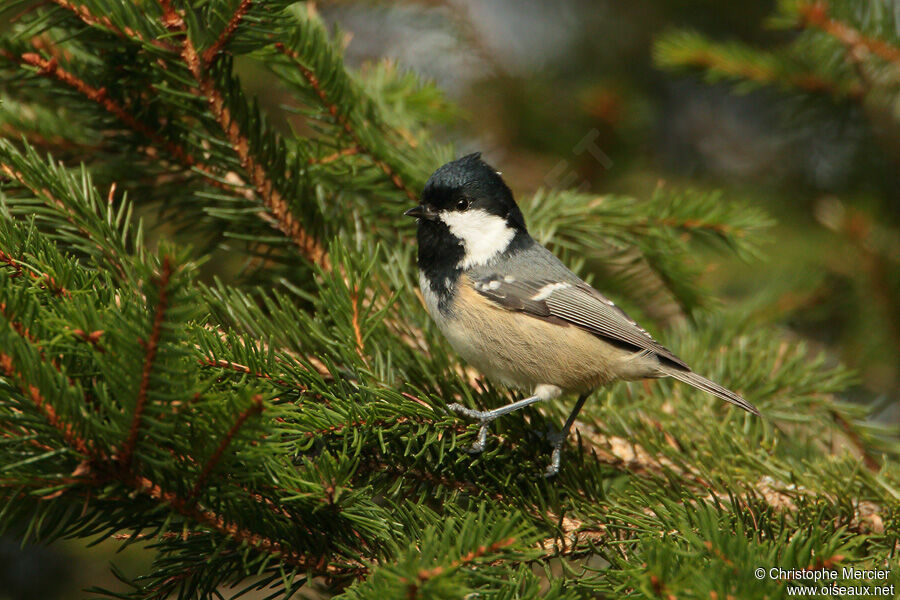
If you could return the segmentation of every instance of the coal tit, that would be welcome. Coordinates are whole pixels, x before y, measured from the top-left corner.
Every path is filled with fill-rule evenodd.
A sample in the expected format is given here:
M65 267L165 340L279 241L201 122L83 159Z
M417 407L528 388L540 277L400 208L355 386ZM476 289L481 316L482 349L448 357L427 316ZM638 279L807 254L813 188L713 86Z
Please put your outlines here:
M449 409L481 422L477 440L470 451L479 452L484 448L489 423L498 417L534 403L572 392L580 395L559 436L555 438L547 477L558 473L561 447L591 390L618 380L671 377L714 395L757 415L757 409L737 394L693 372L683 361L661 345L614 303L579 278L528 233L523 216L501 175L474 153L444 165L433 173L423 189L421 204L404 213L417 219L419 283L428 311L455 350L482 373L505 384L532 391L532 396L493 410L477 411L453 403Z

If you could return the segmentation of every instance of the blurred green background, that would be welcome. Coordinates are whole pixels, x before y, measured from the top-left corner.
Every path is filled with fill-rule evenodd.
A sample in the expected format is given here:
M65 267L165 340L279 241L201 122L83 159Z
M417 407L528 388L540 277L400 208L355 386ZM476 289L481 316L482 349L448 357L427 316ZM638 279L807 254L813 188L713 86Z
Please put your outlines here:
M325 19L343 31L348 63L362 71L383 60L434 80L459 109L456 120L439 124L441 137L455 142L459 155L479 149L519 196L544 187L575 187L598 194L619 193L647 199L657 186L723 191L723 197L761 206L777 220L762 260L751 262L698 255L707 285L727 304L763 313L861 373L855 399L876 405L873 418L889 423L900 422L900 169L897 98L812 97L773 86L750 89L727 82L708 83L700 73L662 69L654 58L657 40L676 29L699 32L713 40L775 50L790 44L798 32L766 26L776 4L769 1L672 0L523 2L512 0L425 0L418 2L322 2L315 5ZM110 541L88 550L65 543L52 551L0 546L0 570L5 570L0 598L76 598L88 586L117 587L107 565L110 560L128 574L149 558L138 546L113 556L117 543ZM265 109L290 121L265 74L249 64L241 75L249 90L258 92ZM676 309L659 313L680 319Z

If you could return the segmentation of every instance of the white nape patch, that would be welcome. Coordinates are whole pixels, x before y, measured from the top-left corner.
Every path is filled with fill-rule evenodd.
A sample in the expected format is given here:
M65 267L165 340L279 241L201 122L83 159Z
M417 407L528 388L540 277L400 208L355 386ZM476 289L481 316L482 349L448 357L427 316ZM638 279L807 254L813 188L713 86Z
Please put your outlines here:
M569 283L558 282L549 284L542 287L530 300L535 301L541 301L546 299L555 291L572 287Z
M464 269L486 263L497 254L505 250L515 235L515 230L508 226L505 219L482 210L475 209L466 211L448 211L440 213L440 218L448 227L451 233L463 242L465 249L465 255L459 266Z

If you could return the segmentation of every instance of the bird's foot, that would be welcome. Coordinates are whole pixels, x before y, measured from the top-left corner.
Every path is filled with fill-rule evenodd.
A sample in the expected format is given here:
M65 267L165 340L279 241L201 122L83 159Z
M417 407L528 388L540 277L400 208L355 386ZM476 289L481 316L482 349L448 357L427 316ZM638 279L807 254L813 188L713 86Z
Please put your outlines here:
M457 403L450 404L447 408L458 414L478 420L480 425L476 441L467 451L471 454L476 454L482 452L485 447L488 428L490 424L496 417L490 414L490 411L479 411L465 407Z
M553 447L550 464L545 471L544 476L546 478L552 478L558 474L560 466L561 454L561 450L567 436L561 432L548 435Z

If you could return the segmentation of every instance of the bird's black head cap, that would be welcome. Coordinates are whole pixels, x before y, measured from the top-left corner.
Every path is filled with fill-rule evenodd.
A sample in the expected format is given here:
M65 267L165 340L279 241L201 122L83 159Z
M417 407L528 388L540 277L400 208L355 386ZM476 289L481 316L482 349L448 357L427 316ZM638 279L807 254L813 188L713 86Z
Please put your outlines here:
M522 231L526 229L524 218L513 197L512 193L496 169L492 167L482 160L480 152L476 152L446 164L437 169L426 182L422 195L422 204L434 211L479 209L507 220L510 227Z

